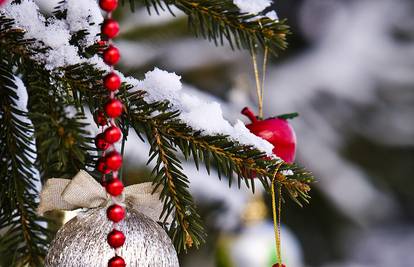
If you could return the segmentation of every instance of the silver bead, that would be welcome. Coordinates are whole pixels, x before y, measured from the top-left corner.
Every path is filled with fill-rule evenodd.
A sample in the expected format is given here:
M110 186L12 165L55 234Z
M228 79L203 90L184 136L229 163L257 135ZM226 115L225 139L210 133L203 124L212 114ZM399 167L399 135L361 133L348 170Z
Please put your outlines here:
M113 223L106 218L106 209L102 208L98 208L86 212L79 215L68 222L58 231L56 236L52 243L45 260L45 267L107 267L108 261L114 254L114 250L106 243L107 235L113 227ZM126 242L118 251L118 255L123 257L126 262L127 267L179 267L177 255L170 239L162 227L146 216L139 212L127 208L126 218L118 224L116 228L122 231L126 237Z

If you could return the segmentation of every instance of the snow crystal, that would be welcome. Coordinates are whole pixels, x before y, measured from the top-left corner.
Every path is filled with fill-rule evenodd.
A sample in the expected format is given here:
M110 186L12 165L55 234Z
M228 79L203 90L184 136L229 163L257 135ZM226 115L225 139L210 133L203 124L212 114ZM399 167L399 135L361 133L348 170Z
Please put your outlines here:
M177 94L176 92L182 90L182 85L180 81L181 77L174 73L170 73L166 71L161 70L155 67L154 70L150 71L145 74L145 79L137 83L137 87L144 89L148 92L147 100L153 102L168 99L174 104L175 102L174 98L175 98Z
M73 32L85 29L90 33L86 38L86 45L91 45L96 42L98 34L100 30L99 24L103 19L96 1L92 0L74 1L67 1L66 6L68 11L67 16L67 20L63 21L52 18L47 19L39 13L39 9L35 2L27 0L23 0L20 4L15 4L9 3L1 10L5 15L14 19L17 26L25 30L25 38L33 38L41 42L46 46L52 48L44 53L39 53L33 58L46 64L46 69L51 70L64 66L77 64L90 61L79 56L77 47L70 44L69 41ZM94 58L90 60L97 64L100 69L105 69L101 59Z
M272 4L272 1L270 0L235 0L233 1L236 6L239 7L240 11L243 13L257 14L263 11L264 9Z
M291 170L285 170L281 171L281 174L285 176L290 176L294 175L294 172Z
M228 135L232 139L237 141L245 145L251 145L264 152L268 155L272 155L273 145L261 138L251 133L240 120L233 127L224 117L220 104L216 102L208 102L194 95L188 94L182 90L182 85L180 81L181 77L174 73L170 73L166 71L156 68L146 74L144 80L137 82L136 89L142 89L148 92L146 99L149 102L168 100L176 108L180 110L180 119L194 129L202 131L202 133L207 135L218 134Z
M276 21L279 20L278 16L276 12L277 11L271 11L267 13L266 12L265 16L271 19Z
M261 13L264 9L268 7L272 4L272 0L233 0L234 4L239 8L241 13L257 14ZM278 20L278 17L276 12L275 11L271 11L267 13L266 12L265 16L273 20ZM263 16L258 16L261 17Z
M103 17L99 8L98 4L96 0L73 0L69 1L66 1L64 6L67 10L67 18L66 20L69 26L69 30L72 32L75 32L86 29L88 30L89 34L86 38L88 46L94 44L98 39L100 31L100 25L103 21Z

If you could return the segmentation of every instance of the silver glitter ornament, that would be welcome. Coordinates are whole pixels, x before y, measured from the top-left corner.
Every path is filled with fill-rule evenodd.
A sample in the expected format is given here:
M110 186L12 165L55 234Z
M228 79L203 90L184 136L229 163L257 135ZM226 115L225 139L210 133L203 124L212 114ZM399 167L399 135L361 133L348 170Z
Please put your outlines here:
M58 232L52 243L45 260L45 267L107 267L109 259L114 256L114 250L106 243L107 235L113 228L113 224L106 217L106 208L99 208L90 210L77 216L64 225ZM118 249L118 255L122 256L126 262L127 267L179 267L177 254L169 237L161 226L143 214L132 209L128 209L124 220L117 224L117 229L121 230L126 236L126 241L124 245Z

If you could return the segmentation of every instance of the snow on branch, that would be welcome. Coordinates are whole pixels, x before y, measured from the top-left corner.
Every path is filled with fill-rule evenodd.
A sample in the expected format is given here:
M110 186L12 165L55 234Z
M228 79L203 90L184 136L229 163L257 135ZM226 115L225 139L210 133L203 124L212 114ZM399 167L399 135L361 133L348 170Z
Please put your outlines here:
M19 4L8 4L0 12L4 12L6 16L13 18L17 26L25 30L25 37L35 39L41 42L37 44L40 48L44 45L50 48L46 52L33 55L34 59L45 64L46 68L52 72L59 68L77 64L86 63L93 64L99 69L109 72L109 69L97 55L91 58L85 58L80 55L76 46L70 44L71 34L82 29L87 30L89 34L86 45L91 45L98 41L99 23L103 21L98 6L95 0L69 1L65 5L67 12L67 20L60 20L53 18L46 18L40 14L38 6L33 1L24 0ZM181 77L175 74L155 68L154 70L147 73L142 81L129 77L124 77L122 73L116 72L122 77L123 81L133 86L133 90L142 90L147 91L146 101L151 102L168 100L171 104L171 109L181 111L180 119L195 130L199 130L206 135L219 134L226 135L233 140L245 145L250 145L272 157L273 145L250 132L240 120L233 126L223 116L223 112L219 103L215 102L208 102L196 96L182 91Z

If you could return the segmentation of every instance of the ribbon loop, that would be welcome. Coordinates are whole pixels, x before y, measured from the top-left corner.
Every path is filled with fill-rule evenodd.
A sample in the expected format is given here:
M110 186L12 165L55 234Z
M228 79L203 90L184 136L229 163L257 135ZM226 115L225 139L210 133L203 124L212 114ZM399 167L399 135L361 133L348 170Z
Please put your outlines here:
M81 170L72 179L52 178L47 181L42 190L40 196L40 202L37 213L42 216L45 212L53 210L74 210L80 208L92 208L103 207L109 202L111 198L106 192L104 188L91 176L86 171ZM155 221L158 221L163 207L160 197L160 189L153 193L153 186L151 182L146 183L138 184L125 187L124 191L125 197L125 201L128 207L138 211Z

